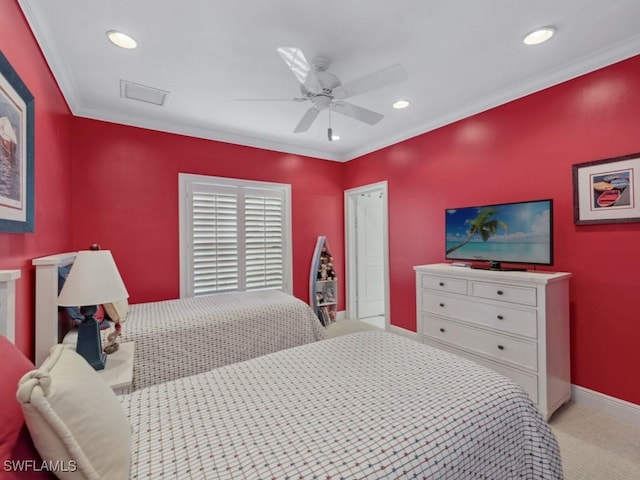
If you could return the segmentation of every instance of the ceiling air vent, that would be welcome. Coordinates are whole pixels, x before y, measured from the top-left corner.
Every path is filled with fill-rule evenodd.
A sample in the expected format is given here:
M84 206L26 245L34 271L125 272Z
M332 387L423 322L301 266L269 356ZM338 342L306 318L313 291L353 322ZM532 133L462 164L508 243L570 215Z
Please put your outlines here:
M121 80L121 97L162 106L165 102L169 92L123 80Z

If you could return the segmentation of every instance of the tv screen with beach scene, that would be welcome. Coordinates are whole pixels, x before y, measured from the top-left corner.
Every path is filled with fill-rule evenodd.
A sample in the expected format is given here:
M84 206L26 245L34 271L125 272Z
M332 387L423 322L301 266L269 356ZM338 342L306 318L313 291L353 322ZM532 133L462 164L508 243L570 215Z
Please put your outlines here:
M445 209L446 260L454 260L488 262L493 264L510 263L541 265L553 265L553 201L550 199Z

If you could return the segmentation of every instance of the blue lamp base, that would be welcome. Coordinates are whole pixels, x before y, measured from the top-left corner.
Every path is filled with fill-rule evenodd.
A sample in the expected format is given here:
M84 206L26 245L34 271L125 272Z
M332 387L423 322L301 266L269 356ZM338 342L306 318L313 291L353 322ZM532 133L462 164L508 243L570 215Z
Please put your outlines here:
M80 312L84 315L84 319L78 327L78 334L76 351L96 370L101 370L105 368L106 356L102 350L99 325L94 316L97 311L97 306L82 306Z

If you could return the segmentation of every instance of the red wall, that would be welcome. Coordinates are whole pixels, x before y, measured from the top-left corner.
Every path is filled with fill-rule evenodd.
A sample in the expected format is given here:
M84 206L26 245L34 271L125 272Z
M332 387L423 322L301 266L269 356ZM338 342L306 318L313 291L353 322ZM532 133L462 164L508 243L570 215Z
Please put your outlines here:
M640 56L344 164L331 162L70 117L69 111L15 1L0 3L0 47L36 99L36 205L34 234L0 234L0 269L21 269L22 276L17 285L17 343L24 352L32 356L34 289L32 258L99 243L113 251L135 303L178 296L178 249L177 172L182 172L292 183L294 244L294 294L306 300L308 271L316 235L327 234L336 258L339 278L344 278L343 190L382 180L389 181L392 324L415 330L414 265L443 261L444 240L443 221L445 207L552 197L555 203L555 270L571 271L572 382L640 405L638 345L640 336L638 283L640 224L578 226L573 225L571 165L640 151L638 116L640 109Z
M553 270L571 272L571 339L572 383L635 403L640 404L639 356L640 334L640 301L638 275L640 271L640 223L590 226L576 226L573 221L572 164L640 152L640 58L634 58L349 162L344 167L346 189L386 179L389 184L391 311L393 324L411 330L416 328L416 316L413 265L444 261L444 209L452 207L547 198L554 198L555 262Z
M16 343L25 354L32 357L33 349L34 307L34 277L30 259L37 257L67 250L71 243L71 220L69 179L71 175L70 124L71 117L66 104L46 64L17 3L13 1L1 1L0 6L0 49L34 97L35 103L35 234L0 233L0 269L21 269L21 277L16 284Z
M308 281L312 255L318 235L327 235L336 260L344 257L343 238L344 234L342 198L343 194L342 164L264 150L78 118L73 121L74 130L73 175L75 186L73 190L73 236L75 249L85 249L93 242L112 251L134 303L179 297L178 172L286 183L291 184L293 244L294 295L308 302ZM344 279L344 266L340 261L337 274Z

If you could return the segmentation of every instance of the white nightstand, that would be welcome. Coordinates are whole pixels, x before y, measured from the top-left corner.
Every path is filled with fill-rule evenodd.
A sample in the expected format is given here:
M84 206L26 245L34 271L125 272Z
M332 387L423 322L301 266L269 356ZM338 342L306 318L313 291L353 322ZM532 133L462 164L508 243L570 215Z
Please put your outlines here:
M132 389L133 377L133 372L134 350L135 342L120 343L117 351L107 356L104 370L97 371L106 381L116 394L121 394L130 393Z

